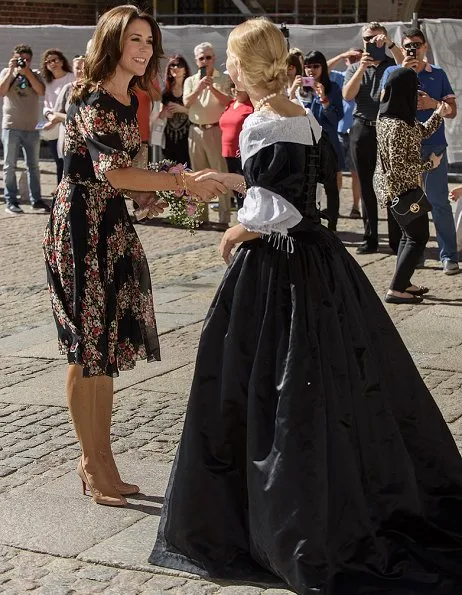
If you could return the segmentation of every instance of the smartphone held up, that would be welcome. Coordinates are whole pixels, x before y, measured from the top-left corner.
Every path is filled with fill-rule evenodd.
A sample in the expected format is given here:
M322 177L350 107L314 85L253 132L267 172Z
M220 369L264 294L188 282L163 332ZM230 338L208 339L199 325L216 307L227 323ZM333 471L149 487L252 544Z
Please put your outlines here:
M314 86L315 80L313 76L302 76L302 86L308 88L313 88Z
M200 77L201 79L205 77L207 74L207 68L206 66L202 66L200 69Z

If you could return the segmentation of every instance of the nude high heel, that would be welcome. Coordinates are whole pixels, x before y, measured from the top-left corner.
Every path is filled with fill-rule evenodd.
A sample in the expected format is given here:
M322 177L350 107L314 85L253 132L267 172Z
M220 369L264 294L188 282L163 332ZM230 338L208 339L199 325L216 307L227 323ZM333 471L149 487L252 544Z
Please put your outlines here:
M118 506L122 507L127 505L127 500L122 496L110 495L105 495L95 486L91 484L83 468L82 464L80 459L77 469L77 473L80 478L82 482L82 490L84 495L86 495L87 486L91 494L91 495L95 503L102 505L111 506Z
M135 495L140 492L140 487L135 484L130 484L122 481L122 480L115 464L111 464L110 458L105 452L100 452L102 457L113 481L114 486L119 493L124 496Z

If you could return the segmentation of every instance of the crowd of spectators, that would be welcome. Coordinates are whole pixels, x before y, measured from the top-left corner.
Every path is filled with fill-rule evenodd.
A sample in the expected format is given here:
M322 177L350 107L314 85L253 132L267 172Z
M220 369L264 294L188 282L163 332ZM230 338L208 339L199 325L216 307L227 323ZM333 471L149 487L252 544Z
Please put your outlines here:
M310 110L318 121L333 150L331 154L336 161L337 177L323 183L328 206L323 212L331 230L336 231L343 173L351 174L353 201L349 217L364 219L363 242L356 248L359 254L373 253L379 249L378 223L379 207L374 180L377 164L377 121L387 80L394 69L405 67L416 72L418 83L417 120L424 123L437 110L447 118L455 117L457 110L455 95L444 71L427 61L428 45L421 29L404 30L400 44L393 42L383 24L372 22L362 28L363 47L351 48L332 58L315 49L290 48L287 62L287 96ZM168 57L163 82L155 82L152 96L137 89L139 123L143 144L136 163L143 168L150 159L162 157L198 170L210 168L220 171L241 172L238 139L245 119L254 110L247 95L232 85L228 74L217 69L215 49L211 43L203 42L194 48L195 73L190 67L187 57L178 54ZM40 71L31 69L32 49L24 44L14 48L9 64L0 74L0 93L4 98L2 130L4 153L4 193L6 211L12 215L22 215L15 173L19 152L23 152L26 166L30 200L33 209L48 211L50 207L41 199L39 161L40 138L47 140L55 164L58 184L62 175L64 122L72 84L83 75L84 56L75 56L71 66L59 48L46 49L41 59ZM460 193L457 189L449 197L446 141L443 124L417 147L424 164L438 155L438 163L430 169L423 169L422 179L415 181L424 185L431 206L443 270L448 275L459 272L456 227L449 199L457 200ZM204 210L202 228L225 229L229 226L231 209L242 207L242 195L221 195L217 206L219 223L211 224L208 209ZM398 253L403 231L394 219L388 203L384 205L388 222L388 243L393 252ZM424 265L423 248L416 267ZM39 112L40 99L43 95L43 114ZM450 108L441 111L442 102Z

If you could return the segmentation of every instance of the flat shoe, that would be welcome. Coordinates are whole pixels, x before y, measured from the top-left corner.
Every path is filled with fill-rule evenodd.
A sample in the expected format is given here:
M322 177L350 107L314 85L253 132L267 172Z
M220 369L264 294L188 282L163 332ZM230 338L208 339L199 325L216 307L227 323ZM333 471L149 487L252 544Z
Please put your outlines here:
M428 293L430 291L428 287L420 286L416 290L408 289L407 288L406 292L415 296L421 296Z
M418 295L413 295L413 297L412 298L400 297L392 295L386 295L384 299L385 302L393 304L418 304L422 302L423 301L423 297Z

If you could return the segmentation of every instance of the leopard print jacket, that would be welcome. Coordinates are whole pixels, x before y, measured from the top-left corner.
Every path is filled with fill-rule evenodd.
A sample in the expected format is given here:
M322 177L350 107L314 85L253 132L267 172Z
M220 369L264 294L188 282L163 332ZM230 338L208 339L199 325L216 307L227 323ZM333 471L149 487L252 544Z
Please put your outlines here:
M407 191L422 185L422 173L432 169L432 162L428 160L423 162L421 156L421 140L430 136L439 128L443 120L436 112L428 119L424 124L416 120L415 126L411 126L402 120L389 118L378 118L377 123L377 143L378 147L377 162L374 178L374 187L380 206L385 207L395 197Z

